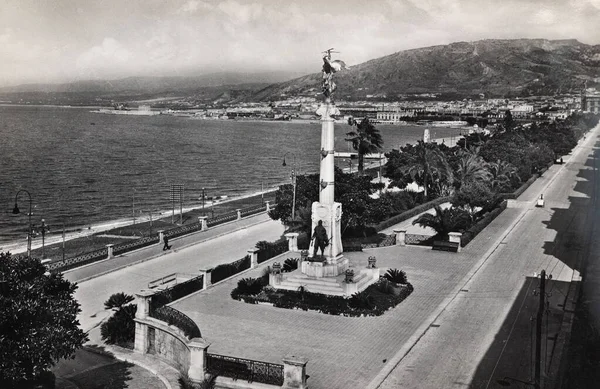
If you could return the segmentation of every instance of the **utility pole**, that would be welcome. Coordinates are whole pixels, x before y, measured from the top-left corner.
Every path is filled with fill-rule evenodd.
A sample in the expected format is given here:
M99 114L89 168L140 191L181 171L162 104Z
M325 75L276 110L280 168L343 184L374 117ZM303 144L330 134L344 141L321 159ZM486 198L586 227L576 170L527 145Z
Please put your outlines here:
M536 338L535 361L535 375L534 384L536 389L541 389L541 348L542 326L542 320L545 308L545 288L546 274L545 270L542 270L540 276L540 285L539 296L540 296L536 322Z

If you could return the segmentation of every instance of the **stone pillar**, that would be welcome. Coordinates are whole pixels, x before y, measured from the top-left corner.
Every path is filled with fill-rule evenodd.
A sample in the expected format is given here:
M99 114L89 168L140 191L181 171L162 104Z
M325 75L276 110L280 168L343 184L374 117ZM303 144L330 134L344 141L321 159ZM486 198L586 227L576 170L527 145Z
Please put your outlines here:
M208 229L207 222L207 216L199 216L198 218L199 222L201 225L201 231L205 231Z
M148 327L145 323L135 320L135 328L134 351L141 354L146 354L149 346L148 331ZM149 316L150 306L150 301L155 292L151 290L142 290L136 294L137 306L136 319L145 319Z
M108 259L113 258L113 248L114 244L108 244L106 245L108 254L107 257Z
M306 366L308 359L302 357L292 356L287 356L283 358L284 370L284 382L281 389L307 389L306 378Z
M164 230L159 230L158 233L159 240L158 244L160 245L163 244L164 234Z
M319 201L312 204L312 225L311 234L320 221L326 230L329 241L324 251L325 263L319 270L311 263L303 263L302 272L307 275L319 277L317 274L323 274L319 276L334 277L343 273L348 268L348 260L343 257L343 250L341 238L341 226L342 208L341 204L334 201L335 184L334 179L334 119L331 117L339 114L339 110L333 105L328 97L317 111L317 115L321 116L321 136ZM310 241L309 255L313 255L315 241Z
M292 252L294 252L298 251L297 240L299 233L286 233L285 236L288 240L288 250Z
M266 212L269 212L271 210L270 205L270 201L265 201L266 207Z
M449 242L458 243L458 252L462 251L461 250L461 239L462 233L455 232L451 232L447 235L449 235Z
M403 246L407 245L406 244L406 230L404 229L394 229L393 231L396 235L396 245Z
M241 215L241 209L236 209L237 215L237 220L241 220L242 216Z
M202 381L205 377L206 367L206 358L207 350L210 344L201 338L193 338L187 345L190 351L190 363L188 371L188 377L193 381L197 383Z
M211 276L213 268L206 268L204 269L200 269L199 271L202 276L203 274L203 290L205 290L211 286L212 284Z
M258 248L254 247L254 248L247 249L248 255L250 255L251 260L251 264L250 268L254 268L258 266L258 254L260 250Z

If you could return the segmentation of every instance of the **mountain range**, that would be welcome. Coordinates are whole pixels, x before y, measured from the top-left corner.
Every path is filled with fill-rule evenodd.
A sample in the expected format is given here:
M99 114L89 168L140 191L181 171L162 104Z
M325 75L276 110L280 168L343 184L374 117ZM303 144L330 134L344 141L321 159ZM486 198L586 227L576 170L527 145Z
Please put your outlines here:
M551 95L559 93L579 92L584 86L590 87L600 85L600 45L592 46L573 40L518 39L514 40L484 40L473 42L460 42L444 45L402 51L357 65L334 75L337 86L336 98L347 100L361 100L369 97L395 100L409 94L434 93L444 95L476 96L482 93L488 96L510 96ZM258 100L277 100L291 96L319 95L321 77L319 73L269 86L252 97Z
M334 75L337 86L336 99L351 100L398 100L410 95L436 94L441 98L471 97L483 94L489 97L502 97L577 93L585 87L600 86L600 45L589 45L573 40L517 39L513 40L483 40L472 42L462 42L402 51L356 65ZM257 73L218 73L188 77L133 77L109 81L82 81L60 84L32 84L0 88L0 95L5 98L17 94L28 97L33 94L60 95L60 100L90 99L94 96L104 101L112 99L123 101L164 96L184 97L197 102L271 101L300 96L320 97L322 77L319 64L315 64L316 73L299 77L299 73L283 72Z

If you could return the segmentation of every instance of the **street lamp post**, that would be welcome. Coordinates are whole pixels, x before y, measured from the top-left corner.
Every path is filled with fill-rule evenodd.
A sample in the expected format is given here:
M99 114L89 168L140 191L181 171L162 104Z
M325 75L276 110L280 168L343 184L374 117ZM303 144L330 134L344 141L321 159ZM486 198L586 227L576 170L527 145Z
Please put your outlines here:
M45 234L50 230L48 226L45 224L45 220L41 218L40 232L42 236L42 260L45 259Z
M205 189L203 186L202 191L202 214L205 215Z
M291 174L292 183L293 187L293 197L292 208L291 217L293 221L295 218L295 211L296 189L296 157L294 153L291 153L293 157L293 166ZM291 152L286 152L283 157L283 161L282 166L286 167L286 163L285 156Z
M31 258L31 251L32 229L31 217L32 213L32 198L30 193L26 190L19 190L15 196L15 204L12 213L16 215L20 213L17 203L18 195L22 192L28 193L29 201L28 226L27 247L27 256Z

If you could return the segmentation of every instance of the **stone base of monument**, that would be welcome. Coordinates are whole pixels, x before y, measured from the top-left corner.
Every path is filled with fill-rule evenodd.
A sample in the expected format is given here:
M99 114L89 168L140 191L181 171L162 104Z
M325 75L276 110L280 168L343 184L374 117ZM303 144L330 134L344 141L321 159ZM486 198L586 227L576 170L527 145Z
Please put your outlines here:
M339 255L338 258L331 259L326 262L317 262L303 261L301 264L301 272L306 275L310 277L322 278L323 277L335 277L343 273L347 270L348 266L348 259L343 257L342 255Z
M355 293L362 291L372 284L378 281L380 276L379 268L370 268L362 269L350 268L355 272L349 280L345 273L339 275L335 277L316 277L305 274L299 270L293 272L270 276L269 282L271 286L277 289L282 289L294 291L298 291L300 287L304 287L306 291L313 293L319 293L327 295L343 296L349 297Z

